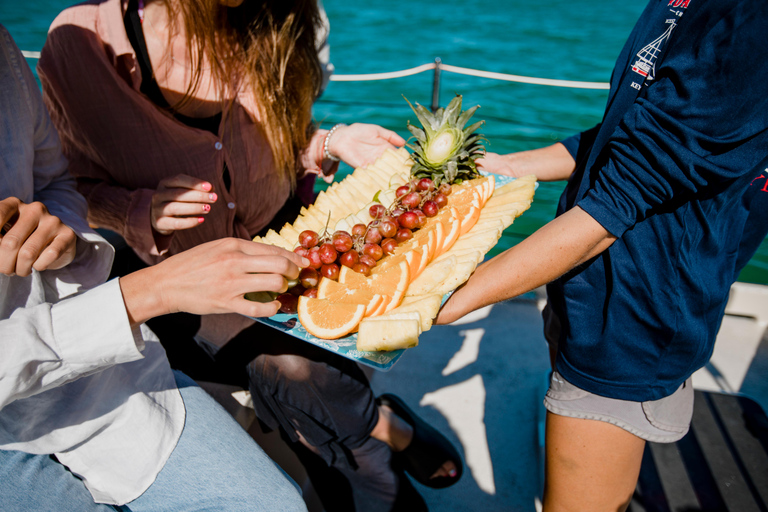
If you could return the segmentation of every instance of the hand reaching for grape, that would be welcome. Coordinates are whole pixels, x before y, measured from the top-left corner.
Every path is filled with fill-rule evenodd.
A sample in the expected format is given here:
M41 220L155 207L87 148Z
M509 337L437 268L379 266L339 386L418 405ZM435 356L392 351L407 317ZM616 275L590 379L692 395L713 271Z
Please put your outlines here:
M404 139L394 132L373 124L356 123L351 125L338 128L329 141L329 152L333 155L338 157L353 168L361 167L374 161L388 148L402 147L405 143Z
M216 202L217 196L210 183L187 175L180 174L173 177L162 180L152 197L150 215L151 224L154 230L163 235L170 235L173 231L193 228L204 221L204 217L211 209L211 205Z
M49 269L60 269L72 262L75 256L77 238L74 232L57 217L50 214L45 206L39 202L26 204L13 196L0 201L0 273L7 275L29 276L33 268L38 271Z
M158 264L133 273L119 279L130 321L135 325L155 316L182 311L195 314L214 314L234 312L253 317L273 316L281 305L277 300L264 303L245 300L246 293L261 291L280 293L286 291L289 280L298 279L300 268L308 265L308 261L295 253L273 246L240 239L228 238L205 243L171 257Z

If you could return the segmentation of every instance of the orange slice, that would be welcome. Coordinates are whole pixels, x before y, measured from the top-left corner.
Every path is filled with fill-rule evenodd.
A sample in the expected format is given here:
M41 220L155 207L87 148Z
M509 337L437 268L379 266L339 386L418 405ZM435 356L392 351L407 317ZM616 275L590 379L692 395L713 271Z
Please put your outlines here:
M322 278L318 286L318 299L326 299L335 303L339 303L362 304L366 306L366 312L365 316L370 316L374 311L378 309L382 301L382 296L374 293L370 290L366 288L351 288L330 279Z
M391 300L384 306L384 311L388 311L399 305L407 289L410 282L410 266L406 260L379 273L366 277L343 267L340 273L339 282L350 288L367 290L373 293L388 296Z
M458 212L455 208L451 207L453 215L449 221L443 223L445 234L445 236L440 247L439 254L442 254L450 249L458 239L461 234L461 229L463 228L463 224L460 220ZM478 218L479 216L479 210L478 212Z
M337 339L350 333L356 329L364 316L366 308L363 304L335 303L325 299L316 299L300 296L298 302L298 317L300 322L309 333L318 338L325 339Z

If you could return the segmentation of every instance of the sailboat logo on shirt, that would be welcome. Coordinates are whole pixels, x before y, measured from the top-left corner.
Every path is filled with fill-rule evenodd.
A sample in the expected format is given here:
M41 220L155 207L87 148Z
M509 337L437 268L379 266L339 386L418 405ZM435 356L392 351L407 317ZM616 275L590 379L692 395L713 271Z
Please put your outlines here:
M655 73L655 63L663 48L665 43L670 37L677 24L676 18L669 18L664 23L668 25L664 33L647 45L642 48L637 54L637 60L632 66L632 71L644 77L644 79L649 81L654 79ZM679 18L682 16L684 11L675 9L685 9L689 6L690 0L670 0L668 5L670 8L670 13Z
M648 80L653 80L655 73L655 63L662 50L664 44L669 38L677 24L675 19L667 19L666 23L668 26L665 32L652 42L642 48L637 54L637 60L632 67L632 71L636 72Z

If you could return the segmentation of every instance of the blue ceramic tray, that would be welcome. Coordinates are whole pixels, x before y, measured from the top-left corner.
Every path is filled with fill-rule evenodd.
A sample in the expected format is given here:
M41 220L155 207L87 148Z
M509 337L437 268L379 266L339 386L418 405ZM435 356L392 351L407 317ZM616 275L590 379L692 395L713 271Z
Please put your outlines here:
M269 326L322 348L336 353L341 356L351 359L380 371L388 371L402 355L405 349L386 352L376 352L360 351L356 349L357 333L335 340L326 340L317 338L307 332L299 321L296 314L288 314L280 313L271 317L265 318L254 319ZM506 184L514 180L514 178L495 174L496 187Z

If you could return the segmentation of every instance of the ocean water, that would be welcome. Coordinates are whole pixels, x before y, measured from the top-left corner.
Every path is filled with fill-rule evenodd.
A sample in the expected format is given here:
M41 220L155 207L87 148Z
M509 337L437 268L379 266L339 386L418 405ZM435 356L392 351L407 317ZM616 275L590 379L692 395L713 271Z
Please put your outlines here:
M539 1L505 0L496 2L456 0L324 0L331 27L331 58L338 74L375 73L405 69L441 59L444 64L525 76L580 81L607 82L619 51L646 2L642 0L615 2L588 0L559 0ZM489 141L488 151L503 153L543 147L600 122L608 91L561 88L505 82L442 72L440 87L440 105L445 106L455 94L463 94L464 106L482 105L473 119L487 121L483 131ZM430 71L416 76L383 81L359 82L331 82L316 106L314 117L326 127L339 122L375 122L408 137L406 123L417 121L402 97L430 106L434 74ZM0 23L4 24L23 50L40 50L48 27L59 11L74 2L63 0L37 0L33 2L0 1ZM544 183L540 185L532 207L507 230L492 255L515 244L552 218L563 184ZM768 284L768 240L764 242L740 277L741 281Z

